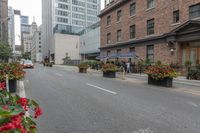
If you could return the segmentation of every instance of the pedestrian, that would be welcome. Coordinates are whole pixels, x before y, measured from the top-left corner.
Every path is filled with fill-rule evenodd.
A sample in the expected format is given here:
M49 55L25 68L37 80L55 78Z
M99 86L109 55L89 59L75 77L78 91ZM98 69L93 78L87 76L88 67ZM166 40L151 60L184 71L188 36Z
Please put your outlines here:
M129 73L130 73L130 62L127 62L126 65L126 72Z

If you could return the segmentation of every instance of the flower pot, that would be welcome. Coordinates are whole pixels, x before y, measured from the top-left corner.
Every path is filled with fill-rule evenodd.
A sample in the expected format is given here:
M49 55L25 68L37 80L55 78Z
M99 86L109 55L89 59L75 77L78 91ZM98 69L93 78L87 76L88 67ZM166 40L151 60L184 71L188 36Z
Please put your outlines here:
M110 72L103 72L103 77L112 78L116 78L116 72L108 71Z
M87 73L87 68L79 68L79 73Z
M11 93L15 93L17 90L17 80L9 80L9 92Z
M167 87L172 87L173 83L173 78L165 78L161 80L156 80L149 76L148 77L148 84L160 86Z

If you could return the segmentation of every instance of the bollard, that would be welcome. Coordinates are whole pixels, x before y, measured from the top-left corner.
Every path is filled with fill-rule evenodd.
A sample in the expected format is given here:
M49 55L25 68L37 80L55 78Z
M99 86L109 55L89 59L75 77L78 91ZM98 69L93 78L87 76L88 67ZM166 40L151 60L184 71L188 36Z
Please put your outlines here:
M6 75L6 88L9 93L9 82L8 75Z

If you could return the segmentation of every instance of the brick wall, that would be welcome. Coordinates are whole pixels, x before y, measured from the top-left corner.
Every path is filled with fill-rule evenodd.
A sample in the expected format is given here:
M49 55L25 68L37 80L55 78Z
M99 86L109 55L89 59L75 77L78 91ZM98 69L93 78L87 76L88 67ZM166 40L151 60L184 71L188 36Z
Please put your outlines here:
M120 29L122 30L123 38L122 36L122 41L129 41L129 27L134 24L136 25L136 39L142 39L147 37L147 20L154 18L155 20L155 35L161 35L168 32L187 21L189 19L189 15L188 10L189 10L189 6L192 5L196 4L200 2L200 0L156 0L156 7L150 10L147 10L146 0L127 0L128 2L122 6L102 16L101 17L101 47L105 46L107 42L107 33L111 33L111 44L115 44L117 41L116 31ZM173 11L177 10L178 8L180 11L180 23L176 24L173 24ZM131 17L130 18L129 12L129 8L130 4L135 1L136 3L136 15ZM122 10L122 20L121 22L117 22L117 17L116 19L117 12L118 10ZM111 25L107 27L107 16L111 14ZM108 6L106 9L109 8Z

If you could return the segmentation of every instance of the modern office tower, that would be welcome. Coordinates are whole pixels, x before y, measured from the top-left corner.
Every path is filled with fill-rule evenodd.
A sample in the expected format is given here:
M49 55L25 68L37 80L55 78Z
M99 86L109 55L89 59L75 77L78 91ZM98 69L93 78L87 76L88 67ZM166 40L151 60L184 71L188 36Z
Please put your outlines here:
M99 19L97 15L100 13L100 0L50 0L42 0L42 29L43 35L42 35L44 54L43 52L43 56L48 56L49 58L51 54L57 54L50 50L50 41L54 34L58 33L59 34L78 35L80 31L93 24L97 22Z

